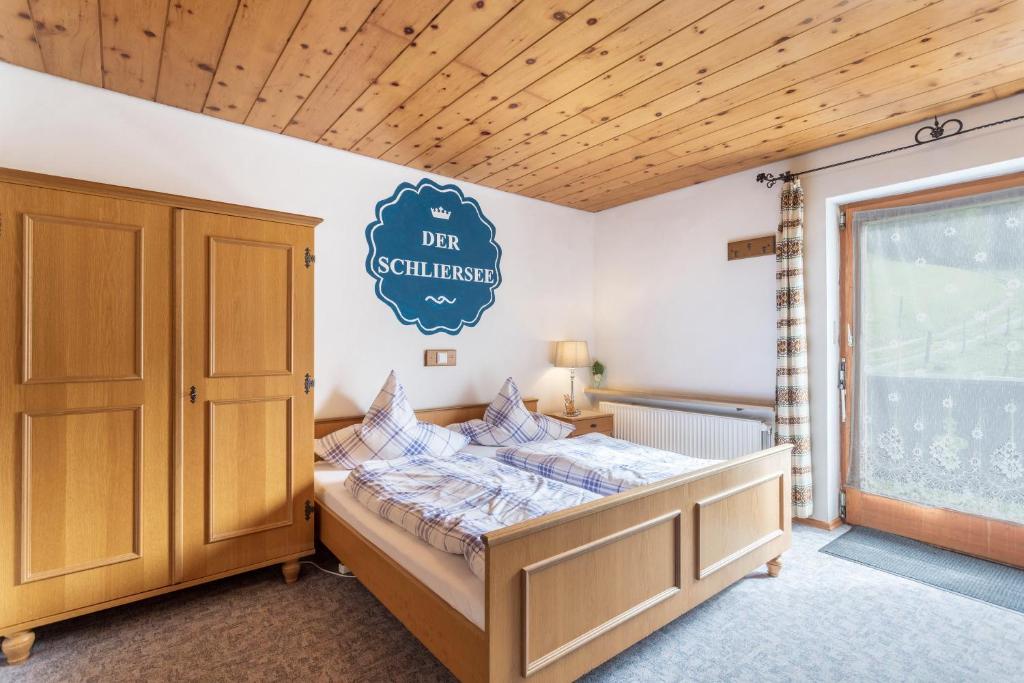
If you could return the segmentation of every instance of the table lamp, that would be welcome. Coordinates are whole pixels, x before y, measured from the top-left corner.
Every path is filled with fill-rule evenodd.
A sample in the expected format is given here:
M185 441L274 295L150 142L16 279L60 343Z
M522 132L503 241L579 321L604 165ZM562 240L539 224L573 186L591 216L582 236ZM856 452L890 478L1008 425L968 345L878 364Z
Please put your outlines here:
M588 348L586 341L570 340L568 341L558 341L556 344L555 361L554 365L557 367L570 369L570 393L565 403L565 415L571 417L579 416L582 412L575 407L574 387L575 373L575 368L588 367L591 363Z

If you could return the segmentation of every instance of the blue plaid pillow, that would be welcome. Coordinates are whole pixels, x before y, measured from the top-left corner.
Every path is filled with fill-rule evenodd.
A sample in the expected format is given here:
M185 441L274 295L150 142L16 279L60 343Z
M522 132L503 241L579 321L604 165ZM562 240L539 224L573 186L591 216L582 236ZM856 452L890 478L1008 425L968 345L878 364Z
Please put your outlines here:
M360 425L352 425L317 440L315 447L317 455L342 468L351 469L368 460L393 458L414 455L426 455L434 457L445 457L457 452L467 445L469 439L460 433L429 423L417 421L404 389L393 370Z
M531 413L523 403L519 389L512 378L507 378L498 395L485 411L483 420L475 420L449 425L449 429L456 430L471 440L474 444L488 446L509 446L534 441L545 441L566 438L575 428L571 425L537 413Z

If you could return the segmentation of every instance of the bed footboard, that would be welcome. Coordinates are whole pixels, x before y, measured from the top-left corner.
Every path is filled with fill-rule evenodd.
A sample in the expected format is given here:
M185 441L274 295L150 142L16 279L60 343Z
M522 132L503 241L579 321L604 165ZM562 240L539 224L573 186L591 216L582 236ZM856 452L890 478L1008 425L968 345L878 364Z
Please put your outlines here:
M573 680L771 560L775 561L791 544L790 446L779 446L700 471L633 490L487 534L487 619L489 678L493 681L520 680ZM774 576L779 564L768 568Z

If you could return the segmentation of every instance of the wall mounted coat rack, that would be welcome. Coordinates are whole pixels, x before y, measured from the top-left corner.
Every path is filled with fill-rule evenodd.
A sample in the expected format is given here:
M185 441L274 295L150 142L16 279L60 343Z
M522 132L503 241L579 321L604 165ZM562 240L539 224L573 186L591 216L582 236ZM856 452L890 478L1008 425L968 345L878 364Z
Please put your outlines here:
M734 241L728 243L728 249L727 256L729 261L761 256L774 255L776 245L775 238L775 234L765 235L765 236Z

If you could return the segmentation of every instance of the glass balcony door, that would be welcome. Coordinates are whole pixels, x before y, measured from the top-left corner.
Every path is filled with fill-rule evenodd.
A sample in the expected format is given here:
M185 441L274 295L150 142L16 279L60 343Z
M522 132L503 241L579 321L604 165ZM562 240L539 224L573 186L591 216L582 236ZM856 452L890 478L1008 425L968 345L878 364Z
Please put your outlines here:
M898 533L954 549L1018 565L1024 564L1024 174L847 206L842 237L842 354L846 364L842 470L848 521Z

